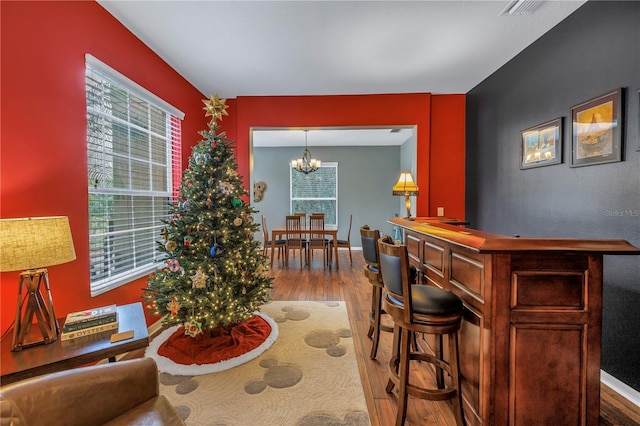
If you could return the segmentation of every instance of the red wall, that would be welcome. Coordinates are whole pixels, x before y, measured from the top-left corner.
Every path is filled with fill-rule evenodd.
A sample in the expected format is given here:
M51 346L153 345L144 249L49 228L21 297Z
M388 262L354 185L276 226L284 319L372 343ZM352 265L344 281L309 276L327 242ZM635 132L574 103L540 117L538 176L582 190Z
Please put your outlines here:
M89 282L86 147L85 53L91 54L186 113L183 123L183 139L189 147L200 139L196 132L207 127L201 101L204 97L95 2L2 2L1 6L1 75L0 218L61 215L69 217L76 251L77 259L67 264L50 267L49 272L56 313L59 317L71 311L114 303L120 304L140 301L143 279L94 298L90 297ZM18 279L18 272L1 274L0 328L3 332L9 328L14 318ZM192 149L185 146L182 153L187 158Z
M465 107L466 95L433 95L431 113L431 166L429 178L429 210L423 215L436 216L438 207L444 207L444 215L450 217L465 218L464 192L465 188Z
M85 53L91 54L186 113L183 123L183 165L186 166L191 147L201 139L197 132L207 128L201 101L205 97L180 76L95 2L2 2L0 6L1 52L2 71L1 76L0 214L1 218L59 215L69 216L77 257L76 261L48 268L58 318L71 311L113 303L121 304L139 301L146 280L142 279L91 299L89 287L86 146L86 114L84 81ZM228 100L229 110L222 123L228 138L237 141L239 171L249 183L249 128L258 126L273 127L367 126L418 125L418 184L423 189L416 202L418 215L431 215L436 206L445 206L447 216L464 217L464 177L462 172L454 174L460 179L451 178L450 170L464 170L464 95L432 95L425 93L357 96L243 97ZM0 331L6 332L14 318L18 278L18 272L0 274Z
M240 97L229 102L229 115L235 118L235 130L232 123L224 122L223 126L227 129L227 135L238 142L239 171L242 176L249 177L249 135L251 127L311 127L334 126L386 126L417 125L417 183L421 191L416 200L417 216L436 216L436 207L444 206L446 215L464 218L464 143L465 95L433 95L426 93L413 94L357 95L257 97Z

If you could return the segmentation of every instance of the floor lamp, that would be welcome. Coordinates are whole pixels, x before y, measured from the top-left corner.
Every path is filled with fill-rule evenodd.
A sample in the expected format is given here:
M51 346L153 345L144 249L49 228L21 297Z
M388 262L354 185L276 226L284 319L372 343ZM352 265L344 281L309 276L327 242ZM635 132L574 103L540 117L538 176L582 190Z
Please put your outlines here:
M405 204L407 211L407 215L406 219L412 220L411 215L411 205L410 196L415 196L419 195L419 191L418 187L413 180L412 176L410 172L402 172L397 182L393 187L393 196L405 196Z
M48 276L46 267L70 262L76 258L68 217L36 217L38 218L0 219L0 272L20 271L17 304L12 345L12 351L19 351L26 347L54 342L58 338L60 331L54 311ZM25 342L26 337L30 337L34 316L42 338Z

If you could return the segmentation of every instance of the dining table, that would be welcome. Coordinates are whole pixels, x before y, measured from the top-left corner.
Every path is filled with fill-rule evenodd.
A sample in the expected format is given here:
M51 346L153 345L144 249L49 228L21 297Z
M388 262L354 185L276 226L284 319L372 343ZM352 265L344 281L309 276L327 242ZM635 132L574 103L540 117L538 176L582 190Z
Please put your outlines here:
M304 228L300 230L301 234L305 234L308 235L312 233L315 234L322 234L326 237L328 236L332 237L334 254L336 269L339 269L338 248L337 237L338 229L327 229L321 230L315 229L313 230ZM276 240L284 239L282 237L287 235L287 231L285 227L279 227L277 228L272 228L271 233L271 256L270 263L271 267L273 266L275 247L276 249Z

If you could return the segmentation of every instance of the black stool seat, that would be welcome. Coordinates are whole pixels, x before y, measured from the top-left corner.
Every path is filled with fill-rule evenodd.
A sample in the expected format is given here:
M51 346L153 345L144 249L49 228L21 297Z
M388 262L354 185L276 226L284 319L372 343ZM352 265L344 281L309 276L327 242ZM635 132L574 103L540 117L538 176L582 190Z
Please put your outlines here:
M412 286L412 297L413 311L414 315L439 316L458 316L462 314L463 305L461 299L450 292L431 286L414 284ZM388 294L386 296L389 303L393 303L402 308L404 304ZM415 318L419 321L420 317Z
M377 268L371 265L366 265L366 268L373 273L378 274L379 274L379 268Z

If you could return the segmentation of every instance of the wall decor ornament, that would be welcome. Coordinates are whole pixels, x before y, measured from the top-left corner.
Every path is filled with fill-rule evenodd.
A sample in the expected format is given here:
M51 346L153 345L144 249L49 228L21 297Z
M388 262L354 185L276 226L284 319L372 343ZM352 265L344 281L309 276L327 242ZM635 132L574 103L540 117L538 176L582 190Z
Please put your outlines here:
M520 169L524 169L559 164L562 162L562 137L563 133L562 126L562 117L535 126L521 132L521 154Z
M572 154L571 167L576 167L622 161L623 127L624 129L622 101L624 91L620 88L582 103L572 108Z
M265 182L261 181L254 183L254 200L255 202L259 202L263 199L264 193L264 191L266 191L267 186Z

